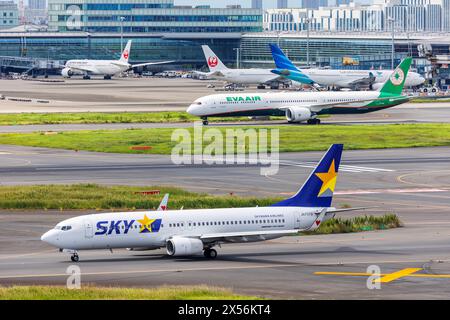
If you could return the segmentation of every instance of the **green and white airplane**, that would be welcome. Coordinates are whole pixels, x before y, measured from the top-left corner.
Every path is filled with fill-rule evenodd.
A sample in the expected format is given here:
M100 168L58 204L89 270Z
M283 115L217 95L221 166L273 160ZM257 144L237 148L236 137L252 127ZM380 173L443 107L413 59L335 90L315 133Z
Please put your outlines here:
M343 114L368 113L393 107L408 102L410 97L402 95L403 88L413 59L409 57L403 60L384 84L378 91L311 92L278 92L237 94L233 95L227 94L219 94L206 96L198 99L190 105L186 112L190 114L201 117L204 125L208 124L208 117L264 116L286 116L288 122L293 123L307 122L309 124L319 124L321 120L316 117L323 114Z

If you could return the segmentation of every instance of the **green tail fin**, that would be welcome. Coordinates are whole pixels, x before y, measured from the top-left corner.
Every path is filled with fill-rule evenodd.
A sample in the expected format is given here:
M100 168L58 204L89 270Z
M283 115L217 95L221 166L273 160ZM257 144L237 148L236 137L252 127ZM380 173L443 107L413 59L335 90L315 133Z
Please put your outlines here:
M412 57L407 57L399 64L392 74L388 79L379 92L393 95L401 95L412 61Z

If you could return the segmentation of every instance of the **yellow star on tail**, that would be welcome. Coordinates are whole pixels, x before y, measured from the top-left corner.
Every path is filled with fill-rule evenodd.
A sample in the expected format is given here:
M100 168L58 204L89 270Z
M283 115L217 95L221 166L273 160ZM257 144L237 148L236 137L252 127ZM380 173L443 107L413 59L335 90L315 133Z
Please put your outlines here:
M136 220L141 224L140 232L152 232L151 227L152 223L156 220L154 219L150 219L145 215L144 214L144 218L140 220Z
M324 192L328 190L328 189L334 192L335 187L337 179L337 173L335 170L335 163L334 158L328 171L329 172L323 173L316 173L316 176L323 182L319 193L318 196L321 196Z

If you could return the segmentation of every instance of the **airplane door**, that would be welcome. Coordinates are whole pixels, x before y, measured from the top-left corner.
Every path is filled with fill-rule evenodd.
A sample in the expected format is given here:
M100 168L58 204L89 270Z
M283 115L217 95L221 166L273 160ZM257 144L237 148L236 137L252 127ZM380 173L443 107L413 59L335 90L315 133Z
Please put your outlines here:
M294 229L300 229L301 219L301 215L300 213L296 213L294 216Z
M93 237L93 229L92 222L90 220L86 220L84 221L85 231L85 237L89 239Z

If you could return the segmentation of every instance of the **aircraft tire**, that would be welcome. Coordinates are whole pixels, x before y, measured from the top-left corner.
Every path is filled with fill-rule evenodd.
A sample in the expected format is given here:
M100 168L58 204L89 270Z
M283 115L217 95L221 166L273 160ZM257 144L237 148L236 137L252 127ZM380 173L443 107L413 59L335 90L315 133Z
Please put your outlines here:
M204 256L209 259L215 259L217 256L217 251L213 249L205 249L204 252Z
M308 125L319 125L321 122L321 120L319 119L309 119L307 122Z
M71 257L71 261L74 262L78 262L79 260L79 256L77 255L72 255Z
M209 259L213 259L217 258L217 251L214 249L210 249L209 251L209 255L208 257Z

